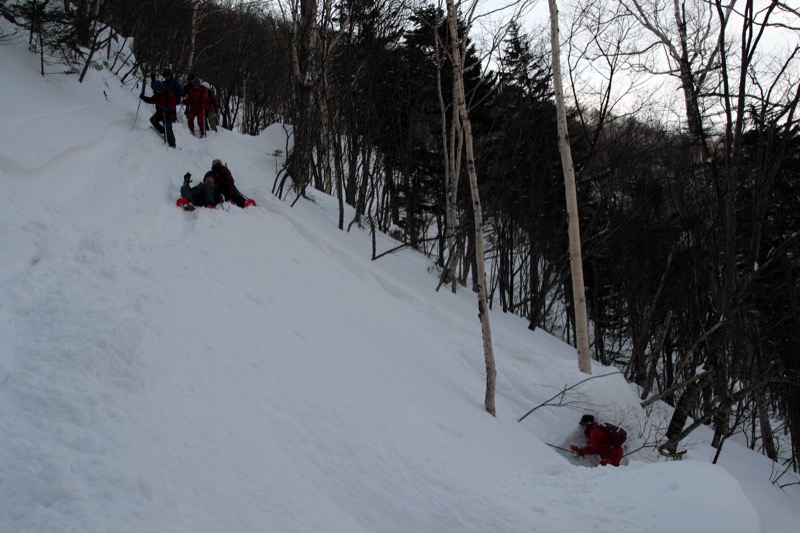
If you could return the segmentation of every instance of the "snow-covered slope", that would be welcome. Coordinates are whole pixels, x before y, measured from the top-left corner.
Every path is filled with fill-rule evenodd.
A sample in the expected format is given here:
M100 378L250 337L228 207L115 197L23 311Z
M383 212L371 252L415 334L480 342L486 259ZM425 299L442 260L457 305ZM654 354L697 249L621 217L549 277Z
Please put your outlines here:
M622 468L592 468L547 446L581 442L576 423L584 411L624 422L631 432L630 449L640 446L649 427L634 395L619 374L593 379L571 392L565 406L540 408L519 424L519 416L585 377L577 371L574 350L542 332L530 332L519 319L493 312L492 323L498 371L497 419L483 412L484 363L474 294L437 292L428 260L407 249L370 262L370 238L365 230L338 231L335 201L318 193L293 207L270 194L275 176L274 150L286 148L283 129L275 126L257 138L220 130L203 140L191 137L183 123L175 126L179 150L169 150L147 122L153 106L142 105L136 120L138 89L124 86L106 70L92 71L84 85L50 65L48 77L39 77L37 59L19 43L0 46L0 276L0 532L569 532L791 532L800 516L797 486L782 492L768 483L770 462L732 442L726 445L722 467L709 464L713 453L699 431L686 461L662 462L642 451L626 459ZM185 171L199 180L215 157L227 161L241 190L259 203L258 208L180 211L174 204ZM381 235L378 246L385 250L396 244ZM615 372L595 365L595 375Z

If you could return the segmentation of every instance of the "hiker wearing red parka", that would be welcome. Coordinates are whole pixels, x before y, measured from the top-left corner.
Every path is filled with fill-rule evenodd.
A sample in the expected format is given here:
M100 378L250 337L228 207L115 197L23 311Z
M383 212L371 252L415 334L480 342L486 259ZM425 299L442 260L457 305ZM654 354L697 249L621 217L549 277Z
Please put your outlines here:
M184 104L188 105L188 124L190 132L194 135L195 133L194 122L196 117L199 128L200 138L206 137L205 119L204 115L208 102L208 96L207 89L203 86L198 78L189 76L192 78L190 82L190 87L184 99Z
M151 124L161 135L166 137L167 142L170 147L176 147L172 124L177 119L176 108L176 102L174 94L165 88L164 84L160 81L155 81L153 84L154 95L150 97L139 95L141 100L151 104L155 104L156 110L150 119Z
M598 454L601 458L600 466L609 464L618 467L623 455L623 450L621 446L616 446L612 443L607 430L596 422L594 416L587 414L582 417L579 424L584 428L584 432L589 442L587 446L579 447L574 444L570 446L571 450L582 456L585 455Z

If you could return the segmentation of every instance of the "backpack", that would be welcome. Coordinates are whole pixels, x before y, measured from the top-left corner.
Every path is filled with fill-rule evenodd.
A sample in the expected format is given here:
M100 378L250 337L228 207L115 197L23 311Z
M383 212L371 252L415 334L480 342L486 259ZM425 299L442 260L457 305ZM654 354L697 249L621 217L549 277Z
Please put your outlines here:
M608 436L612 446L618 447L622 446L625 441L627 437L627 433L624 429L609 423L604 423L602 426Z

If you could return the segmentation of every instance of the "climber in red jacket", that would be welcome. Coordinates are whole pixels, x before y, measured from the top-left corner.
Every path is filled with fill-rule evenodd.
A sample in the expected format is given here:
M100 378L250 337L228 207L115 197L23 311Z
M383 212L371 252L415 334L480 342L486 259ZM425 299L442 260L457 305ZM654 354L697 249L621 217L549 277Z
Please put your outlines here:
M594 416L588 414L583 416L579 424L584 428L584 432L587 437L589 442L587 446L579 447L573 444L570 449L581 456L585 455L598 454L601 458L600 466L609 464L618 467L623 456L623 451L622 447L613 444L607 430L596 422Z

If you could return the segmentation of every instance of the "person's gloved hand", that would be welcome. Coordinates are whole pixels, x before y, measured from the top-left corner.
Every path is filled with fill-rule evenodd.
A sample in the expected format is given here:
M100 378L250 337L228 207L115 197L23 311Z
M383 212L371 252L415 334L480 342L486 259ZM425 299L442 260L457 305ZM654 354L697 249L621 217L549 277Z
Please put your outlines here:
M188 171L184 176L184 185L188 185L191 181L191 175Z
M580 448L576 445L572 444L574 445L570 445L570 449L574 452L579 455L582 455L581 451L580 453Z

